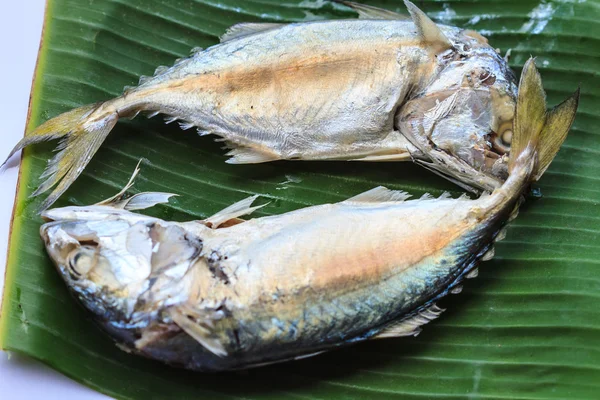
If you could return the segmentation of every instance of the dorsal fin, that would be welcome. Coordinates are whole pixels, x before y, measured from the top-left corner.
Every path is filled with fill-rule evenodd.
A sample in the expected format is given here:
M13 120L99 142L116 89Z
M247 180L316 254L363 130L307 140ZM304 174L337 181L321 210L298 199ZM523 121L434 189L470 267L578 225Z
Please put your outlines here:
M177 195L172 193L152 192L147 192L139 193L127 198L124 198L126 192L133 186L135 179L141 170L140 165L143 159L140 159L127 184L115 195L94 205L99 205L108 206L119 209L132 210L139 210L149 208L162 203L168 203L170 198Z
M235 39L241 38L250 35L278 28L286 24L274 23L239 23L228 28L226 32L221 36L220 41L221 43Z
M377 339L408 336L417 336L421 331L421 326L426 324L435 319L445 310L439 307L435 304L432 305L406 320L401 321L388 327L372 338L373 339Z
M352 1L334 0L337 3L342 4L352 9L359 14L359 19L384 20L411 20L410 16L401 14L393 11L376 7L358 3Z
M359 202L366 203L389 202L400 202L404 201L412 196L404 191L399 191L391 190L382 186L377 187L372 189L345 200L344 203L353 202L351 203Z
M403 0L416 26L420 36L423 41L435 46L438 53L452 48L453 46L451 42L436 24L422 11L409 0Z
M121 208L130 211L137 210L141 210L145 209L150 208L158 204L164 204L168 203L171 197L178 196L177 194L158 192L142 192L120 201L112 205L117 208Z
M211 216L203 221L205 223L216 229L222 224L228 221L244 215L250 214L256 210L261 208L268 204L267 203L257 206L251 207L251 205L259 196L257 195L252 196L237 202Z

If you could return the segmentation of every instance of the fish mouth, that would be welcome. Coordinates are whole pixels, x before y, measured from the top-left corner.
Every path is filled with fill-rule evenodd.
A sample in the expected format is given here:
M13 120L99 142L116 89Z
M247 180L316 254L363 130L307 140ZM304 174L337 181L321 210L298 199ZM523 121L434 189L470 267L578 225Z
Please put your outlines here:
M42 226L40 232L46 230L52 226L51 223L58 223L63 222L69 220L68 216L68 210L74 207L64 207L62 208L58 208L48 209L41 212L40 216L45 223Z
M91 207L66 206L68 207L54 208L45 210L40 213L40 217L47 223L73 221L79 219L85 219L81 217L84 216L86 210Z
M119 283L110 272L112 267L103 252L100 239L95 231L87 226L87 221L67 220L61 220L55 221L48 217L50 221L40 226L40 234L44 242L47 254L55 266L56 270L73 296L102 323L125 323L127 319L123 304L124 299L119 294Z
M40 213L40 216L45 223L47 223L43 225L45 225L48 223L57 222L63 220L60 215L57 211L63 209L51 209L49 210L45 210Z

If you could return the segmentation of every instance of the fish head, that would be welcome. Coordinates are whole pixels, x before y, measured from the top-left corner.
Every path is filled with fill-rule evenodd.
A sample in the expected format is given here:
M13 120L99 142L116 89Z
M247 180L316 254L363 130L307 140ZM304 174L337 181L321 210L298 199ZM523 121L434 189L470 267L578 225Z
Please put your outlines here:
M398 113L396 121L399 130L412 142L417 142L419 148L428 147L438 150L457 158L474 169L503 182L507 176L507 162L512 138L513 122L516 105L517 89L516 78L504 59L491 46L481 44L479 40L464 38L463 43L455 46L463 50L452 50L447 53L452 59L446 63L443 69L420 91L413 94Z
M81 303L97 317L104 321L121 326L127 326L133 323L136 304L147 287L150 273L149 257L151 242L146 231L146 224L121 218L110 210L105 214L92 207L65 207L44 212L44 217L52 221L43 225L40 230L47 252L70 290Z
M49 221L39 229L46 249L58 272L76 298L93 313L99 323L114 336L123 338L145 327L163 320L163 311L176 304L185 301L189 288L188 270L192 268L202 249L202 244L196 236L174 223L168 223L158 219L105 206L65 207L45 211L42 216Z

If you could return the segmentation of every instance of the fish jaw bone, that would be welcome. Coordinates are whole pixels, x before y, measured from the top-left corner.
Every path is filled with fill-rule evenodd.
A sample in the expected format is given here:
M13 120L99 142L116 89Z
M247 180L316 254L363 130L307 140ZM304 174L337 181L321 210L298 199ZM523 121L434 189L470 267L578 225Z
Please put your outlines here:
M419 149L418 157L419 162L461 185L481 190L490 191L501 186L508 176L507 155L510 149L515 111L517 87L514 75L500 56L491 48L471 48L466 58L450 62L431 85L405 103L396 115L396 126L413 145Z
M201 357L205 365L210 365L211 359L222 357L227 351L218 345L220 340L209 340L210 336L200 346L197 335L193 335L187 323L189 296L200 296L191 284L197 281L206 281L211 279L210 271L205 262L199 259L203 247L201 239L178 225L107 206L70 207L44 213L47 219L63 217L67 219L48 222L41 227L40 232L48 253L62 278L76 298L91 312L98 323L126 351L157 358L167 363L181 364L187 352L174 353L173 348L185 348L191 350L193 357ZM208 312L205 306L201 314L206 316L207 320L222 318L223 311ZM184 314L177 314L177 310L186 310L185 321L180 320ZM198 223L196 229L211 229Z

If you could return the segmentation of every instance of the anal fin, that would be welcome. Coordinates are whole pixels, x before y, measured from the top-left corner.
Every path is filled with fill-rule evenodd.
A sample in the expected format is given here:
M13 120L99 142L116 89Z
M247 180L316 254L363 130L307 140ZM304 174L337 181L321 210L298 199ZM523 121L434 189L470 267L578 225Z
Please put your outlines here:
M440 308L435 303L412 317L408 318L388 327L372 338L373 339L379 339L397 337L416 336L422 331L421 326L426 324L437 318L445 309Z

